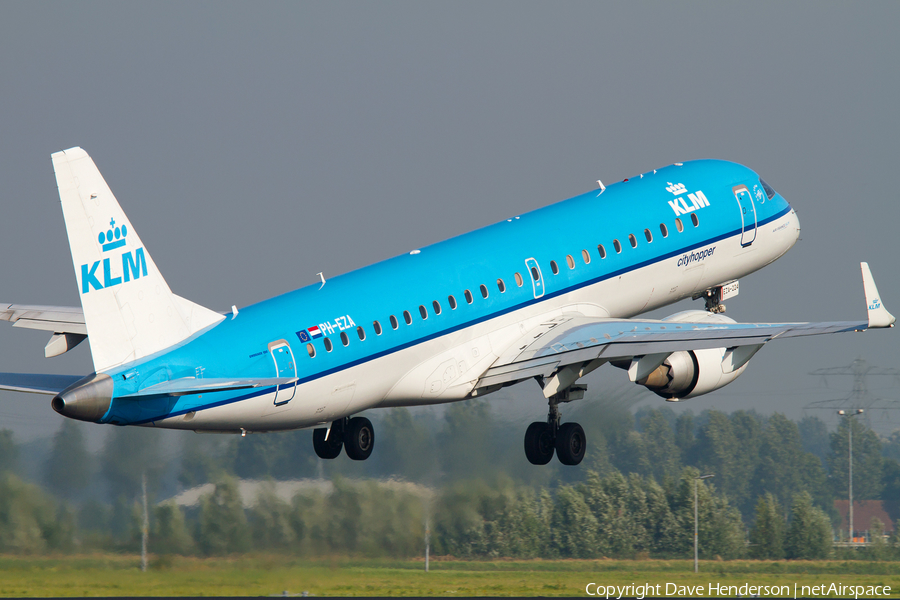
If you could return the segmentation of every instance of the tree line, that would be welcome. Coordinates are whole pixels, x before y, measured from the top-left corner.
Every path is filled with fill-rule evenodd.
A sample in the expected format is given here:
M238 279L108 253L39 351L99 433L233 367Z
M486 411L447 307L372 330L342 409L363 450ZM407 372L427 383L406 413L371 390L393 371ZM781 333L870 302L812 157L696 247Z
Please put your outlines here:
M87 452L83 425L66 419L39 461L33 447L17 445L8 431L0 432L0 551L135 550L140 530L139 490L142 473L148 477L152 499L150 545L153 552L207 555L259 550L410 556L421 553L427 526L434 553L466 557L688 557L692 549L694 476L713 473L715 478L698 483L701 551L703 557L818 558L832 555L833 532L840 526L833 500L847 497L847 433L853 428L854 498L882 500L892 520L900 516L900 431L882 439L856 419L843 420L833 432L819 418L807 417L795 422L779 414L764 416L751 411L690 413L659 406L633 411L626 401L585 401L573 407L571 418L583 423L591 444L581 467L533 466L523 459L521 428L499 420L484 400L453 404L441 411L396 409L372 412L378 435L375 452L369 462L321 461L313 455L310 431L236 437L212 436L129 428L112 428L98 455ZM252 505L244 507L237 490L241 479L285 480L322 477L333 482L331 492L313 489L284 500L266 486ZM194 507L159 501L182 489L209 482L216 486ZM866 550L865 557L896 558L895 540ZM408 489L384 484L389 479L419 484ZM881 523L862 523L856 529L880 529Z

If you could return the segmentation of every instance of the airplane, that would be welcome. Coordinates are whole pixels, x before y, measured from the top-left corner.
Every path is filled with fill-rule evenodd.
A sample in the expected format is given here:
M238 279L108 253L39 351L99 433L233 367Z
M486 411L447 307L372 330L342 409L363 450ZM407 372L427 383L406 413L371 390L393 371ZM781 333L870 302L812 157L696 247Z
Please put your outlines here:
M89 154L77 147L51 154L82 307L0 305L0 317L18 326L51 332L44 356L59 356L88 339L95 371L85 376L0 373L0 389L52 395L51 408L62 415L87 422L241 434L312 428L314 451L323 459L335 459L343 450L351 460L365 460L374 449L375 433L370 420L357 414L372 408L429 405L479 398L525 380L536 380L548 405L548 417L528 425L523 443L527 460L541 466L555 456L564 465L580 464L588 442L580 424L562 420L558 405L583 398L586 386L577 381L606 363L626 370L629 380L672 402L716 391L741 375L756 352L770 340L892 327L896 319L884 307L867 263L861 265L868 320L806 323L740 323L724 315L724 301L739 292L739 279L777 260L796 243L801 226L790 204L750 168L723 160L694 160L653 170L533 211L327 280L243 308L217 313L173 293ZM682 311L656 321L635 316L687 298L704 299L705 309Z

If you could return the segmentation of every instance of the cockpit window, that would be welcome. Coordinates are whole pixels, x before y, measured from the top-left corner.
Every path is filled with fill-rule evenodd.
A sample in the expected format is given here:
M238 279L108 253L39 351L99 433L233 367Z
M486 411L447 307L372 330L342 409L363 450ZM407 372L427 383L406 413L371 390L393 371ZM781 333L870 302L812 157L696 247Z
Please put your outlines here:
M764 189L769 200L771 200L774 196L776 192L773 188L762 179L760 177L760 183Z

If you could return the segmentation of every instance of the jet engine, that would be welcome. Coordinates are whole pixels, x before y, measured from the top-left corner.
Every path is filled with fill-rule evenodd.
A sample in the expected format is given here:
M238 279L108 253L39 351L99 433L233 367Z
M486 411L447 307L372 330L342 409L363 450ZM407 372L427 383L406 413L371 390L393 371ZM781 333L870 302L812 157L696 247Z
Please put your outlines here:
M746 368L748 359L760 347L749 347L744 350L740 365L737 369L729 370L734 363L727 355L729 351L725 348L716 348L675 352L668 356L660 366L644 378L636 381L658 395L671 401L675 401L699 396L723 387L736 379ZM720 314L692 310L674 314L662 320L675 322L734 323L733 319Z

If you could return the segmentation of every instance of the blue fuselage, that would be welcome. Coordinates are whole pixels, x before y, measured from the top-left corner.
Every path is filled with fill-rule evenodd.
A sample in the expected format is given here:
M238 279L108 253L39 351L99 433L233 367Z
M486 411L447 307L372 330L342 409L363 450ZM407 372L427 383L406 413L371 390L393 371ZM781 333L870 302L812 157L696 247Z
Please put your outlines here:
M234 408L275 394L272 388L115 400L102 422L188 428L207 411L232 407L220 421L222 430L238 428L241 414L247 414L247 429L266 430L312 426L345 413L381 405L416 404L415 392L399 391L393 383L430 356L434 348L446 349L493 330L492 323L508 323L520 311L524 315L584 302L588 295L599 314L623 319L688 297L701 288L735 279L761 267L783 254L796 240L796 218L787 202L762 184L758 175L746 167L725 161L703 160L670 166L581 195L421 249L248 306L170 350L112 370L116 396L131 394L153 385L180 378L275 377L295 374L298 379L288 401L299 408L270 416L270 423ZM342 378L353 381L352 399L316 414L301 407L316 404L322 395L340 396ZM406 363L402 372L374 374L380 361L395 370L401 355ZM790 214L792 234L779 237L774 227L784 227ZM272 356L272 342L284 341L282 358ZM382 378L376 387L367 387L366 380ZM678 278L691 280L679 288Z

